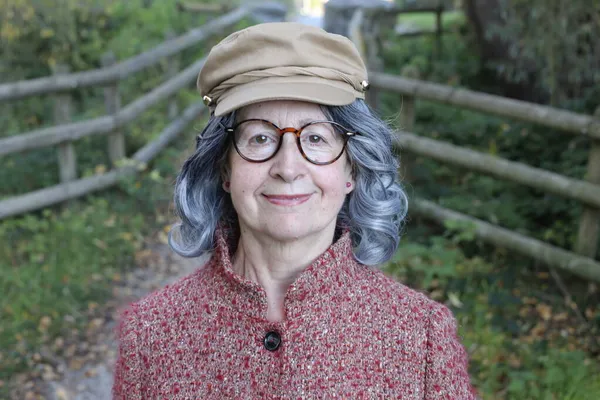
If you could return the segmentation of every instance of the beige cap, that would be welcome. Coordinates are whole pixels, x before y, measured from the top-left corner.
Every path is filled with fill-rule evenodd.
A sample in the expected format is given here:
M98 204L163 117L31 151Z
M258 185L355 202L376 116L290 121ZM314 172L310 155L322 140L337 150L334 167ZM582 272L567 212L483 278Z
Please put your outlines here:
M204 101L218 117L247 105L269 100L301 100L326 105L347 105L359 98L364 99L364 93L368 87L366 67L358 51L352 42L344 36L329 33L319 28L291 22L258 24L234 33L212 48L198 77L197 84Z

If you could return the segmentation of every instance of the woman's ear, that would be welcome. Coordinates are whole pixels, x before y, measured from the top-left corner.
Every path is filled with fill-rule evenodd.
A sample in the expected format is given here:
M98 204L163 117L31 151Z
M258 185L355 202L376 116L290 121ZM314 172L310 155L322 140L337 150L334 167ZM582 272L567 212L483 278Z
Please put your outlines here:
M220 169L220 176L222 183L222 187L225 192L230 193L230 171L228 167L228 164L229 160L226 160L225 164L222 165Z
M350 193L354 190L355 186L355 182L354 175L351 168L349 168L346 174L345 194L349 194Z
M345 188L345 194L349 194L350 193L354 190L355 186L355 182L353 179L349 179L346 183Z
M355 177L356 175L354 165L350 162L348 162L348 165L346 171L346 177L345 194L348 194L354 190L355 186Z

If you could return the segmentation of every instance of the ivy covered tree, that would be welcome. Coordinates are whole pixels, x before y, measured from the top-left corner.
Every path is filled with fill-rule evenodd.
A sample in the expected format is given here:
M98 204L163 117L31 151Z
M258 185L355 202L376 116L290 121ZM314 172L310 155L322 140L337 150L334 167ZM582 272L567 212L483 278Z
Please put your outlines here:
M573 99L587 99L592 102L598 97L598 87L600 83L600 0L464 0L464 7L476 37L485 67L490 68L501 78L508 83L515 84L529 93L523 93L519 96L558 105Z

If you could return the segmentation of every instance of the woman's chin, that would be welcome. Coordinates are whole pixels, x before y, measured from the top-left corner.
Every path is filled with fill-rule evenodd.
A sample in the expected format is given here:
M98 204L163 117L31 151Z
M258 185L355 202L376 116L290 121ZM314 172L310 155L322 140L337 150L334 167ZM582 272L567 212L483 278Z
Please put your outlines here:
M275 240L284 241L295 240L305 236L310 235L312 230L306 224L298 223L291 223L288 221L284 221L281 219L274 219L274 221L270 222L266 230L269 235Z

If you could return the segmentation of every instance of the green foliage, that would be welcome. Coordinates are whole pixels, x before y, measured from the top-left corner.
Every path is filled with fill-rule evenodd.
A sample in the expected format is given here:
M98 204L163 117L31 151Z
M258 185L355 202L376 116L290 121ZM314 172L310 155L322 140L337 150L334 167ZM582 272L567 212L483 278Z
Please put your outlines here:
M537 238L570 250L575 241L582 207L578 202L535 190L516 184L464 170L428 159L417 157L413 173L414 194L437 201L441 205ZM419 100L416 107L416 121L414 131L420 135L504 158L578 179L585 178L590 143L589 139L530 124L504 120L500 118L450 106ZM488 89L489 85L482 79L479 59L474 57L466 39L457 34L444 35L444 50L440 59L432 63L429 59L433 53L433 42L432 38L398 39L390 43L384 54L386 72L397 74L409 67L419 70L422 78L453 86L467 87L476 90ZM402 102L402 96L392 93L383 93L383 114L396 121ZM571 103L575 111L589 111L589 103L582 99Z
M531 272L535 266L531 261L481 243L475 239L473 228L467 224L448 223L442 228L432 229L418 221L407 229L411 237L401 243L398 252L385 270L408 285L426 291L432 298L450 305L458 319L460 336L470 355L470 374L483 399L600 399L600 365L570 333L568 324L561 328L552 327L553 315L527 311L529 306L535 310L540 299L526 299L524 294L543 293L548 299L557 298L551 309L565 310L559 319L572 312L556 294L557 290ZM433 200L441 205L569 249L573 245L581 208L576 202L423 158L417 157L412 172L411 195ZM417 134L581 179L585 175L589 141L530 124L519 123L453 107L417 100L415 130ZM386 46L384 56L386 72L399 74L408 69L417 70L422 78L450 85L483 91L493 89L482 73L480 60L473 55L468 39L457 34L444 35L442 58L432 60L434 42L432 38L395 39ZM395 124L402 102L401 95L383 93L383 114ZM570 279L568 284L583 309L596 306L597 300ZM568 103L572 110L589 112L594 103L583 97ZM591 315L589 321L597 335L600 325ZM581 323L571 315L573 327Z
M578 0L501 0L492 2L496 9L491 12L498 16L498 21L483 21L483 34L487 40L498 38L506 49L507 56L490 61L490 65L500 76L504 77L510 82L527 84L538 89L549 96L551 105L563 105L567 99L596 96L596 104L598 91L594 87L600 83L598 48L600 41L600 3L596 1Z
M382 55L386 72L394 74L402 74L405 69L410 68L418 71L418 77L454 86L473 85L479 81L480 64L478 59L472 55L468 41L458 33L443 34L441 58L434 60L435 48L435 39L432 35L413 38L397 38L391 39L387 42ZM392 112L398 112L397 106Z
M90 304L103 304L111 295L112 287L120 281L122 274L132 267L135 252L142 246L142 240L167 223L165 216L172 197L172 186L183 152L193 148L196 124L178 142L163 151L142 174L121 181L116 188L38 212L0 221L0 315L0 380L5 382L13 373L33 368L32 355L59 335L76 330L85 319ZM175 2L154 1L148 8L140 0L126 2L106 2L99 8L95 1L91 11L97 18L87 18L85 26L95 33L93 43L77 38L66 59L59 50L68 44L50 46L46 40L62 41L65 36L56 32L52 37L39 39L34 31L40 26L25 27L3 44L3 55L0 62L13 68L21 63L19 52L8 53L7 48L27 48L31 40L31 53L40 55L39 45L57 60L70 64L73 71L100 67L100 55L111 48L120 60L136 55L164 41L166 32L173 29L177 35L204 22L208 17L177 12ZM55 148L46 148L2 158L0 198L13 196L59 183ZM0 109L0 136L7 136L52 124L52 96L32 98L12 103ZM155 138L168 123L166 100L146 112L122 130L126 135L126 154L130 155ZM105 137L92 136L74 142L80 177L102 174L110 169ZM166 60L122 82L119 87L124 105L149 91L165 79ZM105 115L102 87L96 87L73 92L74 120L79 121ZM50 21L51 15L40 15L43 1L23 0L4 3L0 2L2 16L15 7L34 8L31 21ZM51 72L51 62L24 64L15 76L2 75L2 79L19 79L46 76ZM197 60L217 37L179 54L182 68ZM199 99L191 87L175 95L180 110ZM90 2L73 2L70 16L76 20ZM66 29L58 19L52 19L55 29ZM83 25L77 21L75 30L83 29ZM17 18L8 22L18 24L22 21ZM70 52L80 52L77 58Z
M443 236L431 235L425 238L413 235L402 242L397 254L383 270L410 286L424 290L435 300L447 303L453 310L459 324L459 335L470 356L470 376L482 399L525 399L529 400L580 399L597 399L600 395L600 385L597 377L600 372L600 364L581 350L572 350L569 339L549 341L535 336L532 324L538 324L522 316L523 300L515 294L519 287L524 287L527 277L518 266L500 266L497 260L494 265L478 257L467 257L459 246L473 241L473 229L468 224L449 223Z
M3 221L0 225L0 291L4 294L0 299L0 340L5 365L10 368L3 369L5 375L22 363L30 350L65 328L65 321L75 322L89 302L102 301L110 292L111 282L132 262L133 252L139 247L141 238L139 233L143 223L143 214L130 211L128 215L116 213L108 200L98 197L91 197L85 202L73 203L59 211L47 209L39 215L31 214Z
M407 24L425 30L431 31L435 30L436 24L436 14L428 12L429 13L421 13L399 14L397 21L400 24ZM466 21L464 13L458 10L455 10L442 13L442 28L445 30L453 29L462 26Z
M65 7L73 12L68 15L75 21L73 26L62 22L63 12L43 14L46 6L43 1L21 0L17 2L0 2L0 9L5 16L10 11L30 18L22 21L18 18L5 22L5 27L14 25L18 32L3 42L6 57L0 58L0 63L5 63L8 69L16 71L19 75L2 75L2 78L13 79L31 78L50 75L53 62L31 63L19 60L29 53L16 51L38 42L55 60L69 64L72 71L87 70L100 67L100 57L108 50L112 50L121 61L151 49L164 41L168 31L173 31L177 35L206 22L208 16L180 12L173 2L155 1L148 5L142 0L123 2L105 2L101 6L92 1L64 3ZM0 173L0 179L3 183L0 192L0 198L13 196L59 183L55 148L45 148L20 154L4 156ZM44 126L53 125L53 97L49 95L9 103L0 109L0 137L13 135ZM122 130L126 135L126 154L130 155L157 136L168 123L166 116L167 102L162 102L146 112ZM110 169L105 137L89 137L75 142L78 166L78 175L84 177ZM118 84L123 106L145 94L164 81L167 62L166 58L155 66L139 72ZM102 87L95 87L74 91L72 96L74 121L80 121L105 115ZM217 37L185 51L177 56L182 69L204 55L206 49ZM68 34L58 33L61 29L88 30L95 33L93 43L74 36L75 44L63 42ZM43 38L36 36L42 25L20 27L20 22L44 20L53 29L54 35ZM195 91L191 88L176 95L180 109L199 99L189 95ZM62 58L57 50L70 45L69 58ZM41 54L41 49L31 47L31 54ZM82 15L86 15L85 24L77 19ZM247 26L248 21L242 21L237 27ZM51 45L45 41L54 41L60 44ZM14 48L14 57L10 56L10 48Z
M32 367L31 355L58 335L77 327L84 322L90 304L102 304L112 295L112 287L120 282L122 274L133 266L135 252L141 248L145 239L167 223L165 215L172 197L172 183L183 152L193 144L194 131L173 146L163 151L148 170L135 177L123 179L116 190L110 190L53 208L0 222L0 291L4 294L0 300L0 359L5 367L0 374L0 380L8 379L13 373Z

